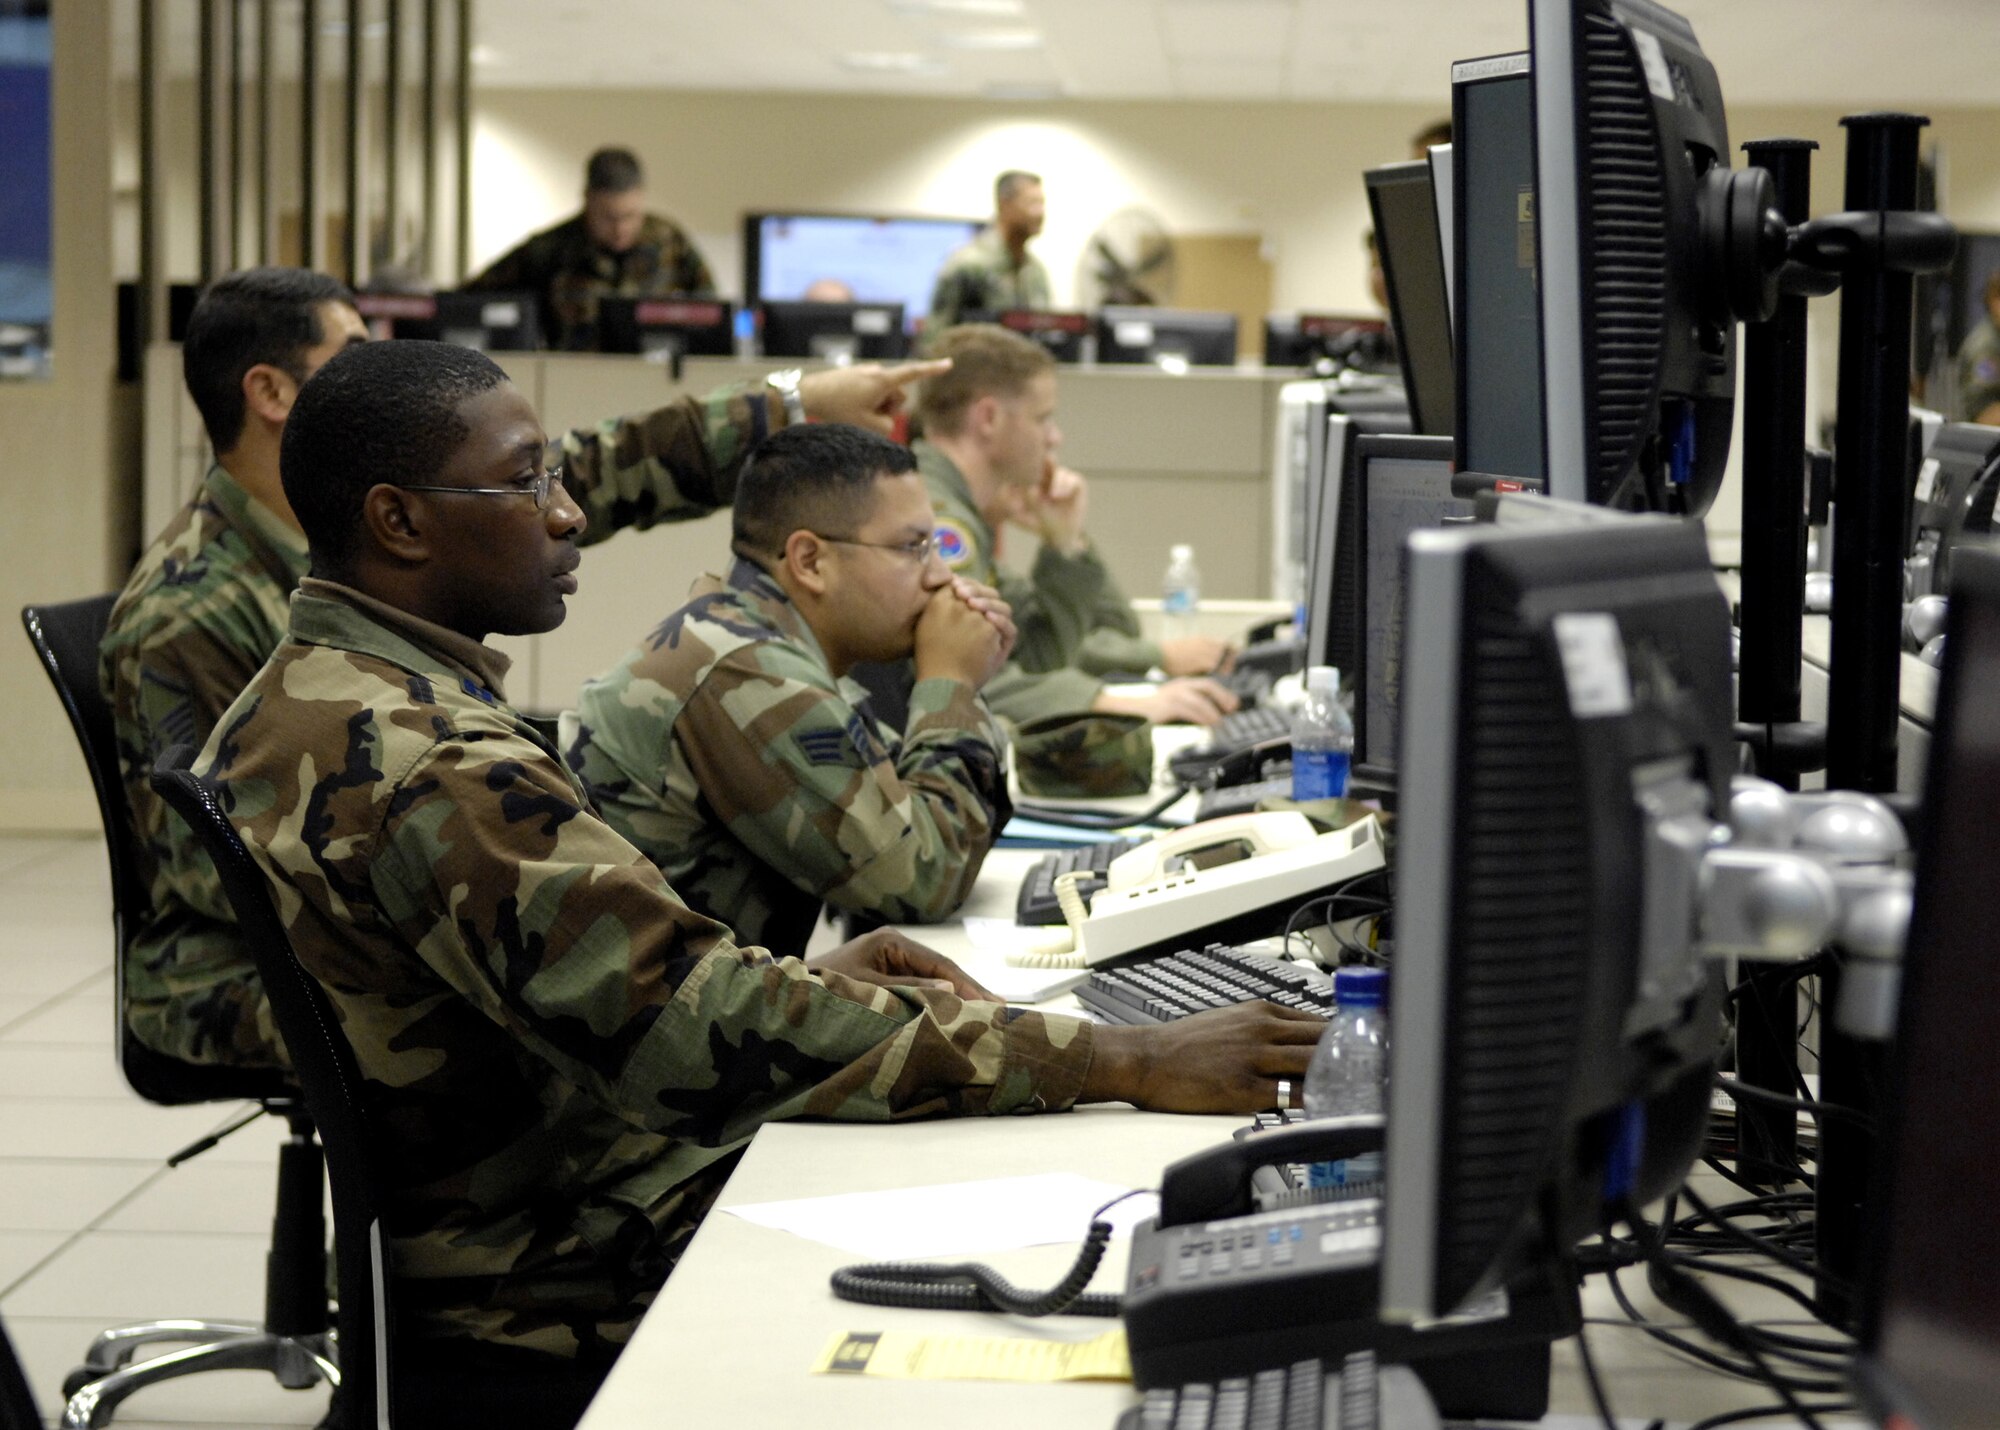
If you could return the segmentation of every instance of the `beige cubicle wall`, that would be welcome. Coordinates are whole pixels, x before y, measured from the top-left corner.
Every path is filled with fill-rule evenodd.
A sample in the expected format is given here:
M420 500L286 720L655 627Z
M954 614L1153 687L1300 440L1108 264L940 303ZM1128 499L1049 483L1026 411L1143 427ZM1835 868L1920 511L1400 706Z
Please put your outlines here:
M1295 373L1223 369L1179 375L1097 367L1064 369L1060 391L1063 460L1091 477L1089 525L1115 573L1133 597L1154 596L1172 543L1194 544L1208 596L1251 599L1268 593L1271 552L1269 485L1278 387ZM727 562L728 518L725 513L616 538L590 549L565 626L546 636L495 640L516 662L508 693L522 706L550 711L571 705L584 679L607 668L683 598L692 579ZM634 357L495 353L553 432L651 408L677 395L759 378L778 363L692 358L676 384L665 366ZM145 530L155 532L198 483L209 459L197 415L181 387L178 348L159 344L147 356ZM1026 566L1035 553L1033 541L1018 531L1006 537L1008 563Z

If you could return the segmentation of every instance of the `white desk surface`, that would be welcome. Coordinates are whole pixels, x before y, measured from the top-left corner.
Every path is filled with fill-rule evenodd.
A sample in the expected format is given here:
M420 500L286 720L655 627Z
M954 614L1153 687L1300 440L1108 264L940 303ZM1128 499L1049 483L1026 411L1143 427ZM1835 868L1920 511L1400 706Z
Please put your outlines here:
M837 1301L827 1285L831 1271L858 1260L853 1254L727 1215L731 1205L1066 1170L1132 1187L1154 1187L1165 1164L1227 1138L1247 1119L1144 1114L1121 1105L1083 1108L1066 1114L891 1125L780 1123L761 1130L586 1417L580 1430L656 1430L660 1425L753 1427L809 1425L819 1430L914 1426L937 1430L1072 1426L1106 1430L1138 1396L1129 1385L914 1381L811 1375L809 1368L832 1335L849 1331L904 1330L940 1335L1015 1335L1087 1340L1112 1326L1107 1319L1066 1317L1041 1320L876 1308ZM1601 1276L1585 1285L1585 1316L1616 1322L1586 1328L1615 1411L1630 1422L1662 1416L1676 1423L1771 1402L1770 1392L1679 1360L1624 1320ZM991 854L964 913L1010 918L1020 875L1043 851L998 849ZM1064 1244L978 1256L1025 1289L1051 1285L1068 1269L1077 1248ZM1572 1341L1556 1346L1550 1425L1597 1426ZM1739 1314L1791 1318L1803 1313L1775 1293L1711 1282ZM985 958L955 923L909 930L979 975ZM1122 1290L1127 1243L1113 1242L1092 1289ZM1681 1323L1652 1299L1639 1272L1623 1276L1626 1293L1659 1324ZM1702 1189L1712 1204L1732 1199L1720 1183ZM1074 1011L1074 997L1049 1005L1051 1011Z

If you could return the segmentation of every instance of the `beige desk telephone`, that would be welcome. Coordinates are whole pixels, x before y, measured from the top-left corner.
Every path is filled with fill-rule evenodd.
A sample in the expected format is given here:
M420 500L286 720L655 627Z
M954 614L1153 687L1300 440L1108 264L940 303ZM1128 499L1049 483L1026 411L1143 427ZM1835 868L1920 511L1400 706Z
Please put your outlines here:
M1327 889L1384 866L1380 825L1372 815L1342 830L1320 834L1307 817L1294 810L1233 815L1196 824L1157 837L1111 862L1103 889L1087 896L1077 885L1088 875L1066 874L1055 885L1067 925L1050 930L1047 943L1010 953L1008 961L1029 967L1083 969L1115 958L1261 936L1299 905Z

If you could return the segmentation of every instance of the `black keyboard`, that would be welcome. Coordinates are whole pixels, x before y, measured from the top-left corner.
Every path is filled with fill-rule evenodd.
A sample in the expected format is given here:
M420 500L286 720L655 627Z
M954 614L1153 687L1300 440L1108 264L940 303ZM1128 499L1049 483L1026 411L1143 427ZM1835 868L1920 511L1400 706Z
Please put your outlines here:
M1382 1424L1411 1428L1438 1425L1436 1410L1414 1375L1405 1367L1377 1367L1374 1353L1363 1351L1331 1363L1312 1358L1213 1383L1194 1383L1148 1390L1141 1404L1122 1413L1115 1430L1374 1430Z
M1214 764L1232 755L1269 741L1290 738L1291 722L1289 715L1274 706L1260 706L1254 709L1238 711L1227 715L1213 728L1205 741L1177 752L1170 759L1170 767L1175 777L1184 782L1194 782Z
M1290 799L1293 788L1291 761L1279 761L1271 774L1264 778L1246 783L1215 788L1202 793L1198 801L1194 819L1196 823L1237 814L1253 812L1262 801L1268 798Z
M1210 677L1237 697L1243 709L1257 707L1274 684L1274 677L1265 670L1250 668L1233 670Z
M1117 839L1054 851L1035 864L1024 878L1017 899L1016 922L1021 925L1044 926L1060 924L1065 921L1056 898L1054 884L1058 875L1079 870L1087 871L1094 877L1081 883L1081 891L1087 895L1104 886L1106 872L1113 859L1146 843L1145 837Z
M1164 1023L1210 1009L1263 999L1286 1007L1330 1017L1334 1010L1333 979L1324 972L1218 944L1199 951L1180 952L1137 963L1097 969L1076 992L1079 1001L1108 1022L1124 1025Z

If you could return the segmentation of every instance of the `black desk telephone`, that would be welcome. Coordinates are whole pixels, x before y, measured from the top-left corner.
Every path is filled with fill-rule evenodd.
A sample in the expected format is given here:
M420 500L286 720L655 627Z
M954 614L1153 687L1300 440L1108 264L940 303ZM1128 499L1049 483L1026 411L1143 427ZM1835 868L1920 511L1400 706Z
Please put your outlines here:
M1361 1350L1413 1368L1447 1418L1539 1419L1548 1409L1549 1342L1575 1333L1581 1316L1574 1279L1553 1275L1518 1284L1452 1317L1421 1327L1384 1324L1378 1318L1382 1202L1371 1197L1315 1202L1308 1193L1272 1198L1265 1210L1255 1208L1252 1187L1259 1167L1349 1158L1383 1147L1382 1118L1352 1115L1241 1133L1236 1140L1172 1164L1163 1174L1159 1218L1141 1223L1134 1232L1122 1309L1135 1383L1142 1388L1239 1376L1313 1356L1329 1362Z

